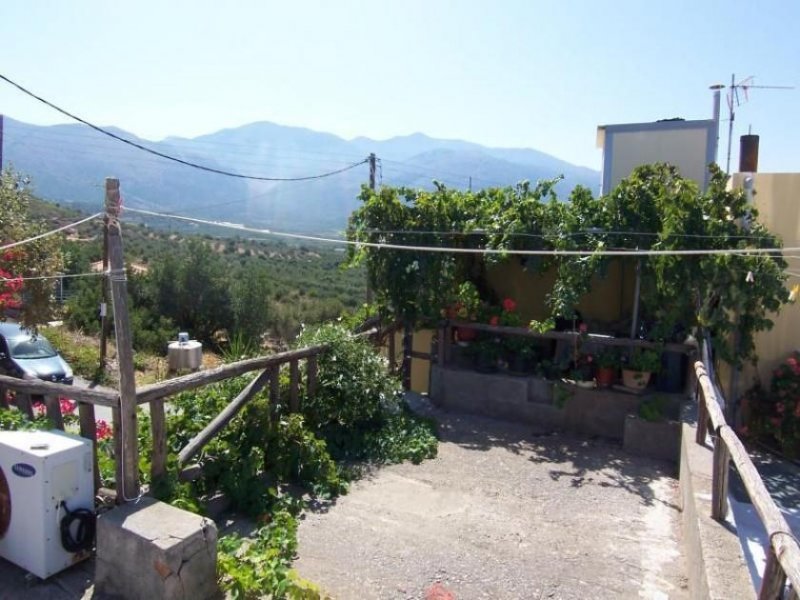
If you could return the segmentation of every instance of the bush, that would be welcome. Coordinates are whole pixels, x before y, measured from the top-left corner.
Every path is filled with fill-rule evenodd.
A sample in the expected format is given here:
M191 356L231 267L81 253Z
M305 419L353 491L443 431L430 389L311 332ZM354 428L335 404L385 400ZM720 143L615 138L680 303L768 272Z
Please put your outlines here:
M747 396L751 411L750 428L755 436L773 445L792 458L800 456L800 352L796 351L773 371L770 387L768 391L758 386L749 391ZM744 432L750 433L749 429Z

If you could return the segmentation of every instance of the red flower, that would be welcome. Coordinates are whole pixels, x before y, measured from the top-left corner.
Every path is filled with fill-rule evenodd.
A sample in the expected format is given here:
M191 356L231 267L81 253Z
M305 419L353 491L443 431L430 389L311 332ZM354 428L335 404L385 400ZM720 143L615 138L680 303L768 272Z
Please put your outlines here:
M509 312L514 312L516 309L516 303L513 299L509 298L505 298L502 302L502 306L504 311Z
M783 402L778 402L775 407L778 414L783 414L785 409L785 406Z
M100 441L111 438L113 434L111 428L105 420L100 419L96 421L96 440Z
M582 323L579 324L579 332L582 334L584 334L588 332L588 326L587 324L582 322Z
M73 414L77 406L77 402L73 400L63 397L59 397L59 404L62 415L69 414Z
M46 412L46 407L44 403L40 401L36 401L32 403L33 412L35 416L38 417L44 416Z
M489 320L489 324L493 326L497 326L499 322L499 317L496 315L492 315Z

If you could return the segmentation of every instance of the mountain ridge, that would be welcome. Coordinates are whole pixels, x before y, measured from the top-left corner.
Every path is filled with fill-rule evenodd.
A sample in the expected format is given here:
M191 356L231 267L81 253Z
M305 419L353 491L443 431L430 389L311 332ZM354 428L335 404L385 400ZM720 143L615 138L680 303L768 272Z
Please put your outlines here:
M102 205L102 179L107 176L119 177L128 205L207 218L249 223L258 226L308 232L342 230L348 216L358 205L357 195L368 174L367 167L352 169L335 176L304 182L253 181L219 176L150 155L79 124L33 125L5 117L4 156L16 169L32 177L36 193L44 198L97 211ZM576 184L598 189L599 172L569 163L534 148L494 148L463 140L438 139L419 132L378 141L361 135L349 140L339 136L302 127L260 121L188 138L170 135L160 141L147 140L110 125L115 134L168 155L218 169L254 176L297 177L329 172L357 162L373 151L380 160L379 181L389 185L430 188L434 179L458 189L513 185L524 179L533 180L564 175L566 179L558 185L559 197L565 197Z

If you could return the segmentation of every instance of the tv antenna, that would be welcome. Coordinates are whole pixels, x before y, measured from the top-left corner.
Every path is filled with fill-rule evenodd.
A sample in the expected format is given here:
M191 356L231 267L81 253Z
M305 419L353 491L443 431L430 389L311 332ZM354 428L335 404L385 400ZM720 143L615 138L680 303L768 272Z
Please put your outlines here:
M792 90L795 86L755 85L755 76L748 76L737 83L734 74L732 74L730 87L726 96L729 112L728 141L727 152L726 173L730 175L730 166L733 128L735 117L735 109L749 100L749 89L756 89Z

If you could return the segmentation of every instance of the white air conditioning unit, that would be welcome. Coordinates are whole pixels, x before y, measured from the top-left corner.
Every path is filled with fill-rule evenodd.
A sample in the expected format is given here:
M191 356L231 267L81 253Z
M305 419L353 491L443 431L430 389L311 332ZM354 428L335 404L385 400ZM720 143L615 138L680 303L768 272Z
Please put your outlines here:
M94 496L92 447L90 440L59 431L1 431L0 436L0 556L41 578L46 578L89 556L91 552L94 532Z

